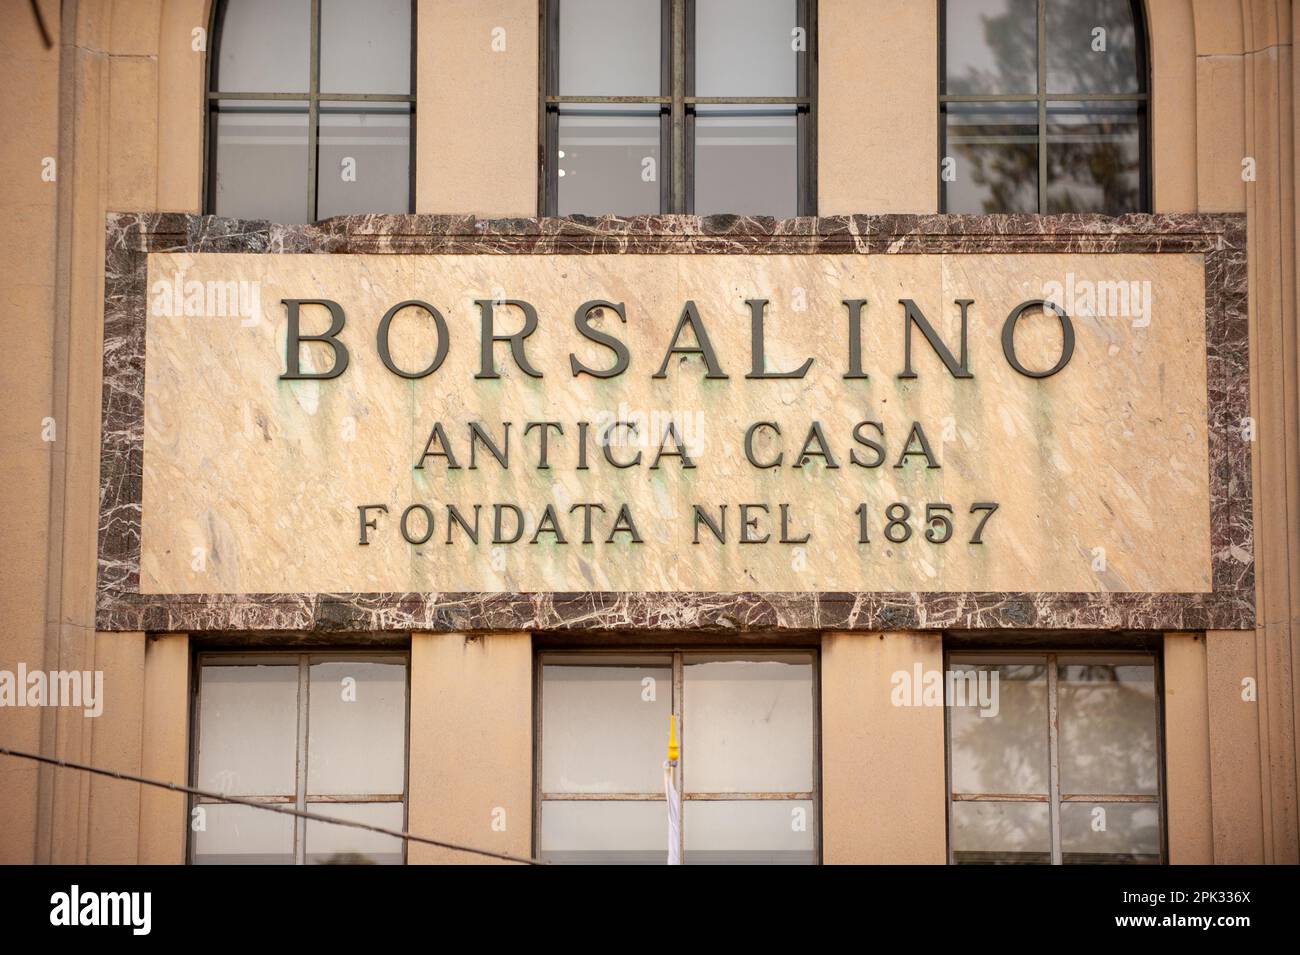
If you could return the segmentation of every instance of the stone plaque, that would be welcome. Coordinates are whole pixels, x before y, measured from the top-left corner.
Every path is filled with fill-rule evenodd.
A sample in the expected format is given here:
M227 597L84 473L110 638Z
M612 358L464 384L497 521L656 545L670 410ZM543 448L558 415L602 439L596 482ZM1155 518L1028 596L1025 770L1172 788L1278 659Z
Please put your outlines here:
M1184 628L1249 626L1253 618L1246 343L1240 220L1229 217L903 217L770 221L667 219L483 223L432 217L365 217L290 229L192 217L115 217L110 223L100 625L177 629L642 628L1107 627Z

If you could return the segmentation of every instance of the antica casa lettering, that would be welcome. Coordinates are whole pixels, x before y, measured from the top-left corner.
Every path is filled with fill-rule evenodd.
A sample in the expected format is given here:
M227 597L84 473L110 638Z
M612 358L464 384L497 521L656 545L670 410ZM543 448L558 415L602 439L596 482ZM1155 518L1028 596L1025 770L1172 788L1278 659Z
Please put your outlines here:
M552 420L433 422L412 470L416 473L561 468L577 471L675 468L685 476L698 467L695 453L672 420L658 434L640 435L635 420L605 422ZM631 503L595 500L571 502L410 503L395 512L385 503L357 504L358 545L369 545L376 534L395 528L407 545L618 545L644 544ZM920 468L932 472L943 468L937 448L920 420L887 435L884 421L865 418L841 425L814 419L797 428L771 420L755 420L736 436L738 451L755 471L816 468L828 471ZM994 501L849 502L844 523L861 547L879 543L900 552L910 542L983 544L987 524L1000 505ZM347 372L352 354L344 338L347 321L343 308L331 299L283 299L287 320L284 380L331 380ZM450 327L440 309L427 302L411 298L392 305L379 320L374 345L380 361L389 372L409 381L431 377L441 368L450 350ZM714 502L690 504L690 543L804 545L813 538L794 501ZM1069 315L1053 302L1035 298L1016 305L1001 322L1001 356L1015 372L1032 379L1050 378L1065 369L1074 354L1075 334ZM538 310L526 300L474 299L480 318L476 380L499 380L505 354L523 374L536 380L544 377L529 354L529 340L542 326ZM897 379L918 379L914 353L928 347L953 380L974 379L968 329L975 302L967 297L953 300L960 329L946 341L915 300L901 297L896 317L903 325ZM680 358L698 357L705 380L729 380L738 356L718 354L705 317L693 300L686 300L654 361L653 379L665 379ZM624 339L593 324L608 312L623 326L631 321L624 303L595 298L578 305L571 322L577 336L606 350L606 362L590 364L571 351L566 357L573 378L613 379L628 373L635 359ZM746 380L802 380L814 365L812 356L784 368L769 368L767 345L768 298L748 298L750 342ZM1015 331L1019 319L1034 311L1053 316L1061 329L1060 354L1049 368L1029 368L1016 352ZM865 344L867 299L845 298L844 380L868 380ZM405 367L396 362L389 344L393 325L403 311L427 319L428 361L421 367ZM333 353L329 368L304 370L299 358L303 342L321 343ZM302 328L304 308L327 314L330 322L323 332L307 333ZM522 318L503 331L506 312Z
M281 299L288 313L284 380L329 380L342 376L350 364L350 350L341 337L347 323L344 309L330 299ZM1072 359L1076 338L1070 317L1059 305L1041 298L1020 302L1003 320L1001 335L1002 358L1017 372L1030 378L1046 378L1061 372ZM438 307L413 298L393 305L379 321L375 345L381 362L391 373L414 381L431 376L442 366L450 347L450 327ZM536 307L519 299L476 299L475 304L480 311L479 366L475 379L498 380L497 346L506 346L516 366L531 378L545 377L528 356L527 341L541 326ZM954 379L974 379L968 346L970 313L975 303L970 299L955 299L961 322L956 347L944 340L921 308L911 299L902 297L903 349L898 379L918 378L913 362L914 339L926 343ZM579 305L572 320L577 335L608 350L610 364L593 368L571 352L568 357L573 377L615 378L629 371L632 357L625 341L592 325L593 316L609 309L623 325L629 321L624 304L597 299ZM651 378L666 379L674 356L700 356L707 379L725 380L731 377L716 350L706 322L695 302L687 299ZM1034 370L1023 364L1017 354L1014 333L1018 320L1035 310L1052 314L1059 322L1062 335L1060 356L1050 368ZM390 351L391 328L399 312L408 309L424 313L432 324L432 355L423 369L400 368ZM814 365L813 357L788 370L767 369L765 328L768 299L753 298L745 300L750 312L751 341L747 379L802 379ZM847 315L845 379L865 379L863 346L865 299L843 299ZM333 349L333 365L324 371L304 371L299 363L302 342L319 342ZM302 310L305 305L324 309L331 319L325 332L312 334L302 332ZM498 326L498 311L507 308L522 314L522 327L503 333Z

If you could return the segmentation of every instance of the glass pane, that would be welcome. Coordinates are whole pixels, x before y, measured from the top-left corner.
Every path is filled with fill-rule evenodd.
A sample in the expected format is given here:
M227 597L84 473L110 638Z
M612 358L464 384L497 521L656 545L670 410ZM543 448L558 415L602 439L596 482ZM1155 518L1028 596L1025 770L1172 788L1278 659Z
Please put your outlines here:
M294 816L233 804L208 804L200 807L203 828L193 831L194 864L294 864Z
M1103 864L1134 863L1159 864L1160 858L1159 808L1154 804L1117 804L1064 803L1061 807L1061 833L1064 864Z
M1137 41L1131 0L1046 0L1046 45L1047 91L1051 93L1109 93L1136 92L1140 89L1136 55Z
M943 186L947 213L993 213L1036 212L1038 181L1037 111L1033 104L949 104L943 106L946 134Z
M1095 212L1115 215L1141 210L1141 172L1140 131L1144 118L1141 103L1118 103L1055 102L1048 104L1048 212Z
M949 709L950 769L953 792L980 794L1048 794L1049 781L1047 679L1046 664L1016 663L997 665L964 663L954 659L948 666L954 688L962 686L969 702L971 686L977 695L994 700L994 707L952 705Z
M215 89L224 92L305 92L309 89L311 10L310 0L279 0L271 4L262 0L227 0L218 30L219 53Z
M558 118L558 214L610 214L629 215L659 212L660 208L660 179L662 166L659 111L656 107L621 109L576 107L563 110Z
M410 123L409 105L393 103L352 104L322 103L320 111L317 218L323 219L335 215L366 213L404 213L409 211Z
M406 727L406 666L400 662L382 663L358 660L315 663L310 666L309 687L308 795L349 795L402 794L405 789Z
M721 213L753 214L789 217L798 215L798 162L796 114L793 110L734 107L701 107L695 123L695 156L694 211L701 215Z
M296 758L298 666L291 664L237 666L205 664L200 668L200 700L197 787L230 795L293 795L296 791Z
M407 94L411 92L411 0L368 0L364 4L353 0L321 0L320 89L324 92Z
M683 807L684 860L686 864L817 864L816 822L813 803L809 801L746 800L742 801L709 801L687 800Z
M594 801L563 802L547 801L542 803L540 850L542 859L549 862L587 864L667 864L668 824L666 799L651 801L598 802Z
M804 654L790 654L771 659L689 659L684 669L682 751L685 788L690 792L807 792L813 789L814 716L811 658Z
M951 837L954 861L958 864L1051 864L1050 811L1047 803L1001 802L982 802L953 802L952 807L952 828Z
M305 864L346 865L400 865L404 862L403 841L398 838L355 828L309 820L306 824L305 847ZM308 803L307 811L402 831L405 811L402 803L347 804L343 803Z
M668 662L649 661L636 665L547 665L543 666L542 711L542 787L544 792L655 793L662 791L672 693L672 671Z
M282 103L222 101L216 106L215 208L216 215L269 220L292 224L307 222L308 116L306 103Z
M696 0L695 45L695 96L798 96L796 57L797 0Z
M945 93L959 95L1003 93L1034 93L1037 89L1037 0L945 0L944 9Z
M1084 662L1059 660L1058 709L1062 794L1156 794L1158 785L1158 717L1153 664L1118 664Z
M559 95L598 96L661 96L661 0L559 0Z

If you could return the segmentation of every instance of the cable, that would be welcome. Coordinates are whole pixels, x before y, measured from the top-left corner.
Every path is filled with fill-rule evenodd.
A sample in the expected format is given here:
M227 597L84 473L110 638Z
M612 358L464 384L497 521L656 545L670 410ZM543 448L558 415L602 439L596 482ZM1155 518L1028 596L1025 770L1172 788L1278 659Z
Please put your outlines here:
M545 864L541 859L481 849L413 834L408 832L276 805L263 803L186 786L93 766L69 760L59 759L0 746L0 754L26 759L67 769L72 769L201 797L207 799L290 815L309 820L360 829L411 841L507 861L530 865Z

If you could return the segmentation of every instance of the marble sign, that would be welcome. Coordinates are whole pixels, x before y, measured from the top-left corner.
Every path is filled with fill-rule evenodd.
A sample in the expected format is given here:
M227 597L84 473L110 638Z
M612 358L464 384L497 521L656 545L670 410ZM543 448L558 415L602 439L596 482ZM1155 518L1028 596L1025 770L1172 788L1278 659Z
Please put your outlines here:
M99 609L102 629L258 630L545 629L706 630L1033 627L1180 629L1251 627L1254 614L1243 222L1234 216L860 217L791 220L673 217L492 221L426 216L348 217L300 228L185 216L119 214L109 219Z

